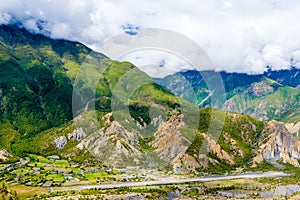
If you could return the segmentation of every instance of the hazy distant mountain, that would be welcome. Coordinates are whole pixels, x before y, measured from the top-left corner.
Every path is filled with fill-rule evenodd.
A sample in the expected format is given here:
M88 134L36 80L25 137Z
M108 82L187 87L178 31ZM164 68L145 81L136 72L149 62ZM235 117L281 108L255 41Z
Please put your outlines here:
M295 122L300 121L300 92L297 88L300 81L299 69L293 68L289 70L273 71L269 70L261 75L254 75L220 72L225 88L225 94L227 101L222 105L217 106L217 108L240 113L244 113L263 120L269 120L273 119L288 122ZM209 90L204 80L200 74L204 72L190 71L181 72L156 80L160 84L171 90L177 95L186 99L195 105L203 107L210 105L210 100L209 95L214 91ZM187 90L193 89L194 96ZM215 72L209 72L214 74Z

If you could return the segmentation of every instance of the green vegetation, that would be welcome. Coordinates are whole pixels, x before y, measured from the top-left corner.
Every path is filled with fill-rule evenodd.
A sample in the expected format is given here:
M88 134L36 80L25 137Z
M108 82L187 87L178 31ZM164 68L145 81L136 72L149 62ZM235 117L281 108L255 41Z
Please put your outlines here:
M87 181L91 183L96 183L101 181L105 181L116 180L114 176L119 173L116 171L106 171L102 165L98 165L94 163L89 165L81 165L78 163L72 162L62 159L52 160L54 159L48 159L42 156L33 154L29 154L29 162L23 166L19 167L10 172L3 173L0 178L0 181L10 182L11 181L16 184L20 184L33 187L41 187L45 184L51 184L46 187L55 186L59 186L69 180L75 180L76 183L80 184L80 181Z
M279 162L279 163L282 167L283 168L279 170L281 170L288 174L290 174L290 176L288 176L280 178L263 178L256 180L259 182L263 184L269 184L271 188L279 185L283 185L296 184L298 185L300 176L300 169L290 164ZM270 165L263 163L263 165L262 166L258 166L258 168L267 167L268 170L268 167L271 171L272 167ZM267 170L263 169L261 169L265 171Z
M3 57L0 61L0 100L1 104L0 127L0 147L4 148L15 155L23 157L28 153L40 154L45 156L55 154L66 158L71 155L71 159L81 162L90 157L85 151L74 152L74 148L79 142L70 142L61 150L57 150L53 141L55 137L64 136L75 128L70 124L73 117L72 108L72 95L81 101L73 107L74 111L89 108L94 103L100 117L112 110L111 105L112 93L119 96L120 112L124 120L130 117L134 118L141 124L150 124L149 111L153 104L162 105L167 112L171 113L179 107L177 98L159 85L154 84L153 80L130 63L126 62L121 63L108 59L104 55L93 52L85 46L75 42L59 40L53 40L41 35L34 35L16 27L1 25L0 30L1 53ZM129 116L125 113L123 108L129 108ZM96 83L95 95L91 89ZM127 127L136 127L131 125Z
M209 169L201 169L207 172L207 170L211 173L218 174L229 172L235 168L240 166L249 167L252 165L251 160L255 154L255 149L257 146L257 141L264 127L264 123L260 121L250 117L246 115L235 114L231 113L226 113L222 111L214 111L219 113L213 116L212 114L214 109L208 107L200 110L200 114L199 131L192 142L187 151L188 154L197 158L200 152L199 152L203 145L207 145L204 141L203 133L207 133L209 129L214 130L215 128L219 126L223 127L222 132L218 135L210 134L208 138L213 139L220 145L221 149L225 150L228 154L232 156L235 164L231 166L226 160L222 160L217 156L210 152L204 152L211 158L216 160L220 163L216 165L210 165ZM225 121L221 120L221 115L225 115ZM214 131L211 133L215 133Z
M35 198L36 199L43 199L58 196L75 196L80 195L82 200L83 199L89 199L89 196L92 195L96 196L96 199L100 199L106 196L122 195L131 194L138 194L146 199L150 199L165 198L167 197L167 191L171 191L175 189L168 187L161 188L157 187L141 187L133 188L125 187L121 187L117 189L105 190L99 190L93 189L81 191L59 191L54 193L41 195Z
M142 153L152 152L154 149L153 147L148 144L156 138L153 136L150 137L144 138L140 137L139 140L140 148Z
M249 170L258 146L258 140L264 127L264 123L244 114L227 113L208 106L211 100L206 98L210 93L204 80L198 74L183 73L183 75L198 78L198 82L191 82L190 86L197 92L197 98L187 91L182 97L203 108L199 110L187 101L178 97L153 81L150 77L130 63L113 61L101 54L96 53L79 43L61 40L53 40L41 35L34 35L16 27L1 25L0 30L0 150L4 149L13 155L0 162L13 163L9 171L1 171L0 182L0 192L7 198L17 199L18 194L13 191L32 189L34 190L20 195L24 198L46 192L44 187L59 186L71 182L71 184L110 182L125 180L141 180L133 172L133 177L125 177L103 165L85 148L76 148L81 139L70 139L72 133L80 127L87 136L100 133L101 129L106 130L115 118L127 131L141 134L127 141L123 140L122 133L111 133L115 140L108 145L115 147L118 140L123 150L130 151L132 146L141 153L141 167L146 159L153 161L166 162L161 159L151 144L156 139L153 134L158 128L150 122L159 115L165 120L183 115L184 127L180 128L181 135L185 137L188 145L187 153L200 163L199 155L203 145L208 145L208 141L217 143L216 149L221 152L205 152L208 158L215 161L215 164L209 163L207 168L201 168L196 170L216 174L232 173L235 169L240 167ZM300 94L298 90L278 83L263 76L255 76L221 73L225 83L226 98L231 100L240 111L250 114L257 111L256 107L264 102L268 118L291 122L299 121L299 102ZM36 199L59 195L73 195L142 193L148 199L167 197L167 191L179 190L167 186L162 188L157 187L143 188L121 188L109 191L105 190L101 191L96 190L61 192L42 195ZM190 188L183 193L190 198L196 198L198 194L212 194L219 190L228 190L245 189L234 185L223 185L209 188ZM300 178L298 169L283 163L284 171L293 172L292 176L279 179L260 179L261 183L272 181L277 184L294 183ZM174 94L179 94L184 89L188 89L178 74L174 80L171 76L166 78L168 85L176 81ZM253 86L256 82L272 88L261 95L254 95ZM277 170L272 164L265 162L250 170L255 171ZM134 159L123 156L121 165L134 163ZM68 142L62 145L54 142L56 138L63 138ZM102 117L114 110L108 120ZM28 158L21 164L19 157ZM163 170L173 170L169 164ZM79 118L74 124L73 114ZM78 102L72 106L72 102L75 98ZM106 147L100 151L110 151ZM218 135L220 126L223 130ZM95 104L96 111L92 110ZM95 113L97 119L93 118ZM48 157L55 155L55 158Z
M224 104L220 104L215 108L224 109L234 112L244 113L265 120L270 120L274 119L279 121L290 122L296 122L300 120L299 116L300 104L299 105L300 92L295 87L299 85L299 75L298 77L299 69L294 68L290 70L272 71L267 72L262 75L250 75L246 74L219 72L224 84L226 100L229 100ZM218 76L218 73L211 71L200 72L196 71L189 71L185 72L180 72L160 79L156 79L157 82L171 90L177 95L183 97L191 103L200 107L210 106L211 102L211 98L209 98L210 92L203 77L207 77L208 73L211 78ZM280 81L280 83L276 82L275 80Z

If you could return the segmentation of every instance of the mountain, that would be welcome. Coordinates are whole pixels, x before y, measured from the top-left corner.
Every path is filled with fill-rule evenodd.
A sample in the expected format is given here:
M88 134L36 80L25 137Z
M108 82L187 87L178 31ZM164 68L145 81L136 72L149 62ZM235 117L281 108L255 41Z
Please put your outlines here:
M81 160L83 155L89 157L89 152L84 149L73 150L79 141L78 136L74 142L64 147L65 138L58 138L63 134L69 134L77 128L73 118L73 114L79 118L94 113L93 104L96 109L96 119L101 119L94 124L106 124L101 118L114 110L114 115L119 121L120 126L124 126L130 130L147 126L147 130L140 129L136 139L140 140L141 135L151 134L155 128L151 123L160 110L164 111L163 120L180 113L179 105L191 111L195 108L183 99L179 99L162 87L156 84L153 80L130 63L126 62L121 63L113 61L101 54L92 51L80 43L62 40L54 40L42 35L36 35L15 26L9 26L1 25L0 30L1 55L0 64L0 102L1 108L0 122L1 130L0 134L1 140L0 145L4 152L9 152L14 155L23 156L29 153L39 153L48 154L55 153ZM93 78L97 78L96 91L92 91L91 86ZM77 74L86 75L84 65L95 71L88 71L88 77L81 77ZM94 127L87 131L86 137L91 133L95 132L98 127ZM191 124L193 120L187 120L186 125ZM189 115L186 119L194 117ZM133 81L131 84L125 81ZM124 122L129 120L129 123Z
M253 164L255 165L262 162L264 160L271 160L269 161L281 160L284 162L292 164L295 166L300 167L299 161L300 151L300 141L295 138L292 134L290 134L286 126L282 123L274 121L270 121L266 126L259 141L259 148L256 156L253 160Z
M300 69L296 68L297 67L293 67L289 70L279 70L275 71L270 68L264 73L265 76L274 80L281 84L297 88L300 88Z
M202 101L200 110L184 99L176 96L153 80L129 62L116 62L103 55L92 50L77 42L50 39L42 35L33 34L21 28L1 25L0 30L0 106L1 111L0 120L0 162L14 162L19 158L31 153L45 156L56 155L80 163L100 163L107 166L118 167L137 165L151 168L172 170L177 173L184 173L206 171L213 173L223 173L239 168L249 168L254 165L254 157L256 166L265 165L264 160L281 161L293 164L298 160L297 138L294 131L299 125L290 123L285 130L280 123L274 123L271 130L269 124L253 118L247 115L228 112L204 106L208 105L209 99L204 100L210 93L199 75L193 72L183 72L166 78L172 86L171 90L179 92L186 88L178 78L185 76L192 80L192 86L199 94L197 101ZM285 112L280 112L275 109L274 116L287 119L299 117L286 104L298 106L298 89L280 84L262 75L252 76L241 74L223 74L228 107L239 104L238 96L245 95L239 98L253 98L251 101L260 103L263 99L272 114L271 105L275 99L283 103ZM283 148L278 148L279 143L273 143L279 135L283 142ZM237 107L245 110L253 104ZM280 152L271 158L272 152ZM289 140L293 147L288 148ZM229 99L235 103L229 104Z
M300 69L293 68L290 70L275 71L269 70L263 74L259 75L219 72L223 80L225 91L224 95L227 100L221 105L215 105L217 108L229 111L248 114L254 117L265 121L274 119L285 122L296 122L300 121L299 115L300 111L300 92L297 88L300 80L299 73ZM161 84L177 95L188 100L195 105L202 107L208 106L211 104L210 97L214 91L208 89L204 79L202 77L201 73L207 73L209 72L186 71L167 76L164 78L156 79L157 83ZM217 72L209 71L212 74L218 74Z

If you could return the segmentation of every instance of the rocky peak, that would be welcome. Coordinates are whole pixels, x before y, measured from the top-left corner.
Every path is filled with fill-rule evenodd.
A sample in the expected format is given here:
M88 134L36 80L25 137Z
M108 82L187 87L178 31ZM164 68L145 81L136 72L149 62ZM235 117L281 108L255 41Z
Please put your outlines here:
M274 92L274 88L269 85L264 81L260 82L254 83L251 85L250 91L249 92L253 94L255 96L260 96L258 97L265 96L266 96L271 93Z
M289 132L284 123L278 122L273 120L273 121L268 122L264 130L263 131L262 136L259 141L259 148L256 156L253 160L253 165L255 166L260 163L264 160L269 161L277 161L281 160L285 163L289 163L295 166L300 167L298 161L300 158L300 142Z
M78 142L83 140L86 136L86 134L83 129L84 128L80 127L76 129L67 135L67 137L64 135L57 137L54 139L54 142L57 149L63 149L66 144L67 144L68 140L74 140L78 141Z

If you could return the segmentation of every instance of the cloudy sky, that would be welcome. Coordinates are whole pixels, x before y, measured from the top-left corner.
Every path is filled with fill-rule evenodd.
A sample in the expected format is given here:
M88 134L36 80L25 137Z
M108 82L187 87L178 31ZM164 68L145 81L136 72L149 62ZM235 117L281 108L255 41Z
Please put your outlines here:
M147 0L139 1L133 0L6 0L0 0L0 23L5 24L18 21L31 31L43 33L55 38L61 38L79 41L96 50L102 42L118 34L131 34L131 37L137 37L140 29L149 28L158 28L171 30L179 33L196 42L206 51L218 70L254 73L264 72L265 66L269 65L276 69L288 68L292 65L300 68L300 28L299 24L300 14L300 3L296 0L189 0L163 0L159 1ZM138 65L143 65L144 57L152 57L159 66L171 66L176 69L184 68L182 62L175 62L171 56L146 51L135 56L131 55L126 58Z

